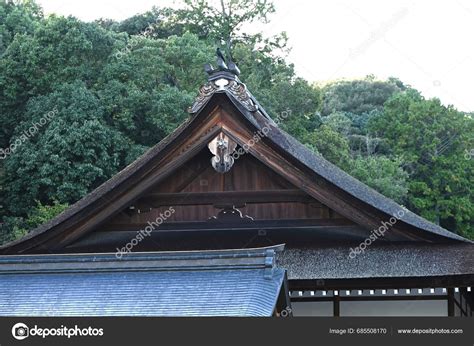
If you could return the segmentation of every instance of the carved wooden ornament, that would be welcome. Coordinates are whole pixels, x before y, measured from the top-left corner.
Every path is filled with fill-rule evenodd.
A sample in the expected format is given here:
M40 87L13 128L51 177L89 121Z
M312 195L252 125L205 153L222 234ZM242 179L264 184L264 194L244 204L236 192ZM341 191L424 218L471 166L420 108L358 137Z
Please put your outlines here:
M211 160L211 164L216 171L220 173L225 173L230 170L234 163L234 159L232 156L232 154L235 150L238 144L223 133L221 133L216 137L208 144L208 148L214 156Z

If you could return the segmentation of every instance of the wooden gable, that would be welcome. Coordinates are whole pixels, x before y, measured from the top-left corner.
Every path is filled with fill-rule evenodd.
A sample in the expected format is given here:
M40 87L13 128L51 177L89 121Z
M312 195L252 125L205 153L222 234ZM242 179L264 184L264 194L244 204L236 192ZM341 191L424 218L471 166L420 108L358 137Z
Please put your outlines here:
M160 236L167 232L185 232L239 230L271 230L278 229L293 230L288 238L298 238L298 231L324 231L324 237L331 239L332 234L365 236L391 218L392 214L404 208L382 196L340 170L322 158L311 153L293 138L279 129L237 78L221 85L212 80L203 88L196 102L191 109L192 117L168 137L118 174L53 220L35 230L24 238L0 249L4 253L55 252L69 252L80 242L79 251L114 251L107 245L123 242L168 208L173 206L174 212L154 233ZM391 226L383 239L421 241L464 241L464 239L430 223L407 210L403 217ZM219 136L226 136L241 154L226 173L218 173L211 164L209 144ZM156 250L155 243L150 237L147 249ZM236 219L221 216L227 213L238 215ZM164 251L162 242L159 249Z

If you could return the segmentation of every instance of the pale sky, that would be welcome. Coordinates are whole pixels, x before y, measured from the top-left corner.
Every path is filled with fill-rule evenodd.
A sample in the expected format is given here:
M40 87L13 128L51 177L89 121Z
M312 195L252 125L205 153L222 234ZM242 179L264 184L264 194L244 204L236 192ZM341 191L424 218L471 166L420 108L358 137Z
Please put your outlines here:
M277 12L271 18L271 22L261 28L267 36L283 31L288 33L291 50L289 61L294 63L298 75L315 82L344 78L351 79L373 74L381 80L390 76L397 77L421 91L425 97L438 97L445 105L452 104L462 111L474 111L474 95L473 91L474 73L474 1L469 0L314 0L274 0ZM72 15L86 21L102 18L123 19L148 10L153 6L162 7L177 4L172 0L37 0L43 7L46 13L55 13L63 15Z

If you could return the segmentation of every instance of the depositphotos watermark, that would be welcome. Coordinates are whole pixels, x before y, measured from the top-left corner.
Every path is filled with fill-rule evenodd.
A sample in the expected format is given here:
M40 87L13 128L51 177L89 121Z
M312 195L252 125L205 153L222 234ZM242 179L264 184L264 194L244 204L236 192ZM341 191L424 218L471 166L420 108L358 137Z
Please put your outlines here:
M68 339L72 337L100 337L104 335L103 328L98 328L88 327L84 328L77 325L73 327L69 327L62 325L57 328L41 328L36 325L30 329L25 323L16 323L11 330L12 336L17 340L23 340L29 337L39 337L43 338L50 337L67 337Z
M385 232L389 231L389 228L394 226L405 214L408 210L402 206L403 209L398 210L388 221L383 221L379 228L373 230L369 236L355 248L351 248L349 256L352 260L358 255L365 252L366 249L375 241L379 238L384 236Z
M354 49L351 50L349 56L352 60L362 54L366 51L375 43L380 40L384 39L385 35L401 21L409 12L408 8L402 8L391 16L388 20L380 24L378 28L370 34L368 38L365 40Z
M129 53L137 46L139 42L136 40L130 39L127 43L125 47L121 50L115 53L114 56L117 60L119 60L123 58L123 56ZM147 38L150 37L153 32L154 32L155 28L159 23L159 19L158 19L154 22L149 24L145 30L141 33L135 36L138 37L143 37Z
M243 146L233 152L231 155L235 161L236 160L239 159L242 155L246 154L249 150L252 147L265 137L267 137L268 133L272 130L269 126L264 126L261 130L257 131L251 139L246 142ZM290 116L292 112L291 109L287 109L287 110L280 113L274 120L275 124L278 126L281 124L283 120Z
M136 236L129 241L126 245L121 248L117 248L116 255L115 253L116 258L120 259L126 254L132 252L133 248L136 246L147 237L151 235L152 231L153 231L157 228L173 214L174 214L175 210L172 206L164 212L159 214L159 215L154 222L149 221L147 222L148 226L141 230L137 232Z
M39 122L35 122L26 130L13 142L11 143L9 147L4 149L0 149L0 160L4 159L8 156L14 153L18 147L19 147L24 143L31 138L36 135L40 128L44 126L52 120L58 113L58 109L55 107L53 110L47 113L42 117L40 118Z

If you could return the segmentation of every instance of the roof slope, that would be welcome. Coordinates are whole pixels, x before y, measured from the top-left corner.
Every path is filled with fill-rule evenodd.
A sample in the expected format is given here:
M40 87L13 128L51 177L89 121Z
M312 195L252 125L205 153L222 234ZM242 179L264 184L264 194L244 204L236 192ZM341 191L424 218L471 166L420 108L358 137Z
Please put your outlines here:
M257 132L267 129L265 140L271 141L275 147L296 162L306 167L318 176L364 203L387 215L387 219L401 210L405 211L399 220L427 234L438 236L448 240L470 242L470 241L439 226L432 223L408 210L349 175L319 155L314 153L280 128L236 76L231 74L219 72L209 78L209 82L202 87L195 102L190 108L191 117L168 136L127 167L55 218L35 229L22 239L0 247L0 253L11 253L10 249L14 249L16 245L29 241L35 243L35 237L42 235L79 213L86 208L98 203L102 199L107 200L107 195L139 172L145 170L150 163L172 146L176 140L192 127L199 126L208 105L214 101L219 104L225 98L236 108L237 114L244 117Z
M286 271L275 266L275 253L282 250L282 246L244 250L173 252L130 254L118 260L114 255L73 255L9 256L0 257L0 316L271 316L274 312Z
M91 204L98 201L102 198L109 192L121 184L131 176L135 174L154 158L166 147L188 126L193 118L189 118L174 131L157 144L144 153L136 160L127 166L108 180L75 203L54 218L32 230L27 235L20 239L0 246L0 255L3 249L7 249L15 245L32 239L39 235L44 233L72 217Z
M406 209L391 199L381 194L348 174L321 156L314 153L294 138L282 130L278 128L278 131L271 131L272 135L269 136L276 144L310 168L317 174L357 198L389 215L396 215L400 210L404 210L401 220L414 226L429 232L453 239L460 240L466 240L466 239L443 228Z
M324 157L313 152L278 126L271 118L250 92L249 92L241 82L242 86L238 93L233 90L236 88L229 87L224 90L215 88L212 91L207 97L206 102L209 102L214 93L224 93L231 99L233 103L251 123L255 125L259 131L268 128L267 136L272 142L298 161L302 163L309 168L315 173L353 196L389 215L396 215L398 211L403 210L404 212L401 220L409 224L429 232L448 238L463 241L469 241L464 238L437 225L408 210L389 198L381 194L345 172L341 169L324 158ZM198 113L206 104L200 99L191 109L194 113ZM208 87L204 89L206 93L210 93Z
M288 270L288 277L291 280L375 278L414 277L438 277L452 275L467 275L471 277L469 284L473 284L474 276L474 245L468 244L440 244L409 243L396 246L390 244L372 244L364 253L351 257L349 247L333 245L310 248L288 248L278 256L278 264ZM353 243L354 248L358 245Z

